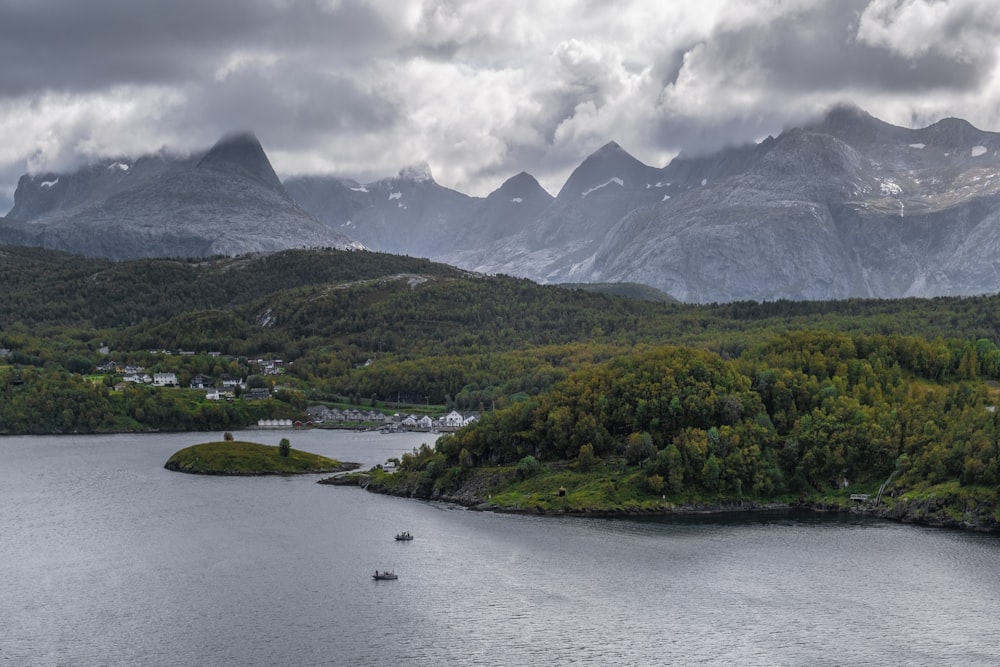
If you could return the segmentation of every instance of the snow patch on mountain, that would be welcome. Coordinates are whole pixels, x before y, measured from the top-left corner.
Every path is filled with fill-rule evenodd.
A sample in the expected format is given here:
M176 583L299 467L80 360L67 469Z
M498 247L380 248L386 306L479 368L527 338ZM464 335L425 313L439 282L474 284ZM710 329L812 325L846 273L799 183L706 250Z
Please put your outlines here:
M971 157L979 157L987 153L989 151L985 146L979 145L972 147L970 153Z
M880 190L883 195L898 195L902 193L902 188L891 179L886 179L879 182Z
M581 193L581 197L585 197L593 192L605 187L614 183L621 187L624 187L624 180L618 177L614 177L601 184L588 189Z
M40 187L47 188L49 188L55 185L59 182L59 178L56 178L56 179L48 181L44 181L40 183Z
M388 197L389 200L399 199L402 197L402 193L397 191L395 192L391 192Z

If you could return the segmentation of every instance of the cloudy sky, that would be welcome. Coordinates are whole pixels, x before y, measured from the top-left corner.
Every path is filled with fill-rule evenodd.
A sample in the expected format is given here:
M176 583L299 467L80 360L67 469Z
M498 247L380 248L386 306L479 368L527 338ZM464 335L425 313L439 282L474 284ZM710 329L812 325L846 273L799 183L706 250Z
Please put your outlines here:
M140 155L164 148L183 153L207 148L228 131L255 131L280 176L327 172L369 182L419 162L428 162L438 183L473 195L486 195L515 173L527 170L554 194L581 159L612 139L645 163L661 167L679 152L694 154L766 137L841 102L853 102L885 121L918 128L950 115L965 118L981 129L1000 130L1000 13L992 1L968 0L86 0L0 0L0 215L10 209L18 177L23 173L66 170L96 158Z

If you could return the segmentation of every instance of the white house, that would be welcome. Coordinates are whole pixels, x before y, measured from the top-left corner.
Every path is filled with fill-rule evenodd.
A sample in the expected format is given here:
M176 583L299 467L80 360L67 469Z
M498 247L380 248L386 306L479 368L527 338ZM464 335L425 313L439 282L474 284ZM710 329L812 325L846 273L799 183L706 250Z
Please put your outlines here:
M177 378L175 373L170 372L168 373L154 373L153 378L153 385L158 387L175 386L178 384Z
M463 425L464 419L462 415L454 410L443 417L443 425L446 427L452 427L456 428Z
M238 387L242 388L246 385L244 379L240 378L236 378L227 374L223 374L220 378L223 386L223 388L232 389Z

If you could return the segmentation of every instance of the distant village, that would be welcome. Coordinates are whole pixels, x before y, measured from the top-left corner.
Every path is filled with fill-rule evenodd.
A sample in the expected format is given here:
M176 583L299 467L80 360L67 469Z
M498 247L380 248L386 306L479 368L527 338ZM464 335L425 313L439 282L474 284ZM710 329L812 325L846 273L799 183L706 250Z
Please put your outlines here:
M371 424L383 431L389 432L400 431L435 431L446 432L456 430L477 420L479 415L475 413L463 414L454 410L440 418L434 419L426 415L404 414L387 414L376 410L340 409L318 405L307 408L311 425L364 424ZM268 424L258 424L266 427Z
M426 415L386 413L374 409L368 410L352 408L343 409L320 405L308 406L305 421L285 419L261 419L256 426L260 428L283 428L303 426L331 427L352 425L389 432L406 431L447 432L456 430L478 419L478 413L472 412L464 414L454 410L439 418L432 418ZM246 379L223 373L217 379L198 373L187 382L188 388L206 391L206 400L268 400L272 394L269 387L248 387ZM175 372L158 372L148 373L143 366L121 365L112 360L106 360L96 365L95 369L98 373L120 375L120 382L115 384L115 389L122 390L129 384L141 384L164 388L182 386ZM283 374L285 370L283 360L256 360L251 362L261 375L274 376Z

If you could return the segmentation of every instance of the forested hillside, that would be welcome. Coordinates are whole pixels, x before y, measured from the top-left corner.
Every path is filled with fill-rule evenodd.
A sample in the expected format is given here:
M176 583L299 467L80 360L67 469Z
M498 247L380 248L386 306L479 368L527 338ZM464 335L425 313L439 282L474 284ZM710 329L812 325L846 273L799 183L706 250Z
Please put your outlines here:
M812 331L782 335L728 360L712 352L669 346L651 348L579 370L536 398L484 416L482 421L439 446L449 465L459 465L464 458L474 464L514 464L529 454L540 461L623 458L629 466L646 462L646 484L657 491L764 496L835 488L846 481L878 484L896 472L902 484L960 479L963 483L995 486L1000 481L997 454L1000 425L995 408L996 391L977 379L984 373L997 377L1000 350L985 340L977 344L931 343L918 337L838 334Z
M897 492L946 484L994 499L999 478L996 380L1000 377L1000 297L715 304L699 306L652 302L504 277L472 274L419 259L364 252L303 250L239 258L110 262L33 249L7 247L0 254L0 355L0 433L48 433L239 428L262 418L301 419L310 403L353 403L393 410L418 405L423 411L479 411L480 423L442 439L438 449L404 457L404 471L418 476L422 494L447 494L461 488L482 465L517 471L521 484L530 485L538 471L564 475L613 470L615 495L629 489L628 499L573 501L650 504L658 499L807 497L848 487ZM269 391L268 401L205 401L205 391L185 388L197 374L216 379L229 374ZM96 370L106 360L177 375L178 388L123 384L119 375ZM263 363L281 362L281 375L263 375Z

